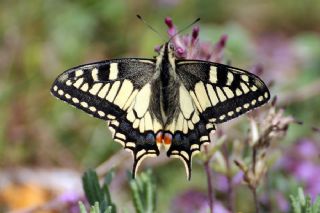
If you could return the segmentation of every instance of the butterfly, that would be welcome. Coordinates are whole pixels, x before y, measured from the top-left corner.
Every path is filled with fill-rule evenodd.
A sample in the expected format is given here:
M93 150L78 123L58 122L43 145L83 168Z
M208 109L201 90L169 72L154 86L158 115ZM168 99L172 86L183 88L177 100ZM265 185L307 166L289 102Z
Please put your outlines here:
M180 60L175 55L174 45L170 41L161 46L158 56L153 59L133 58L126 58L102 61L78 66L65 71L57 77L51 88L51 93L58 98L78 108L95 117L106 121L115 141L123 145L125 149L131 151L133 155L133 177L135 177L139 166L144 158L158 156L163 146L167 151L167 156L181 159L185 166L188 180L191 176L191 163L193 155L199 152L202 145L210 142L209 133L215 130L215 125L227 121L264 104L269 100L270 96L269 90L260 78L244 70L226 65L200 60Z

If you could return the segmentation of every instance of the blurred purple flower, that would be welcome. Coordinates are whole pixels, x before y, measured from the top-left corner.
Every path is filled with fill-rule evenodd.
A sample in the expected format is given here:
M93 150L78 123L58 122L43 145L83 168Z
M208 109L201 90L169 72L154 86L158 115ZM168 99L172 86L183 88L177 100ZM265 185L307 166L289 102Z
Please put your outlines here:
M306 193L311 195L312 199L316 197L316 195L320 194L320 169L319 165L320 161L319 157L320 149L319 145L315 142L307 139L303 139L297 143L290 149L288 151L285 155L283 159L281 160L280 165L285 171L291 173L296 179L304 184L306 189Z
M208 203L208 199L206 194L202 192L195 190L189 190L179 195L173 200L172 205L172 211L170 212L177 213L193 213L195 212L200 213L204 213L208 212L209 207ZM219 202L215 202L214 211L214 212L221 213L229 213L229 211Z
M288 201L284 195L284 194L280 192L276 192L275 196L276 198L276 200L278 207L281 212L288 212L290 208L290 206Z
M226 176L222 174L216 173L214 177L215 179L215 183L214 185L215 187L218 191L226 193L228 190L228 180ZM244 172L240 171L232 177L232 183L231 183L233 187L241 183L243 179L243 173Z
M278 84L289 82L293 78L295 78L298 71L297 67L299 67L299 59L297 51L294 50L294 45L291 41L287 39L282 36L276 35L269 35L263 37L259 39L256 46L257 52L255 61L259 61L263 63L264 70L269 70L265 74L264 79L268 81L273 80L277 80Z
M65 192L58 197L58 201L62 203L68 210L69 213L78 213L80 212L79 205L79 201L83 201L82 202L89 210L89 206L88 202L83 195L79 195L78 193L74 192Z
M223 35L215 45L212 45L211 42L207 42L199 41L199 35L200 29L197 25L193 27L191 35L185 34L187 35L179 35L181 34L175 35L178 31L171 18L165 18L165 23L168 27L167 33L172 40L173 45L175 46L176 56L181 59L189 59L204 60L208 60L214 62L221 62L223 57L224 50L227 40L227 35ZM156 51L159 51L159 48L155 48Z

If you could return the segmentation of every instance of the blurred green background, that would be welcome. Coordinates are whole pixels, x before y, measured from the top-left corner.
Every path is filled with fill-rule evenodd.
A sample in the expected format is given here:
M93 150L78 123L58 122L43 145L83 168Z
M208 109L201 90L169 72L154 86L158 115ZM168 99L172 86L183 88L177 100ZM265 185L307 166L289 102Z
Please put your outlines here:
M278 96L279 104L286 107L286 113L305 123L301 126L295 125L290 128L285 143L289 146L302 138L309 138L319 144L320 109L320 2L316 0L301 1L285 0L256 1L250 0L239 1L223 0L208 1L172 0L158 0L146 1L123 0L101 1L95 0L87 1L45 0L17 1L1 0L0 6L0 170L5 171L26 168L65 168L77 171L81 174L88 167L96 167L114 154L125 153L120 145L112 141L105 123L67 105L51 96L49 89L56 76L68 68L81 64L107 59L125 57L145 57L150 58L156 55L154 47L164 42L134 16L139 13L162 34L166 34L167 27L164 23L164 17L170 16L176 25L181 28L192 22L195 18L200 17L200 40L216 43L222 34L227 34L229 38L225 50L224 62L231 61L233 66L249 70L259 63L265 68L262 77L266 82L272 82L271 93ZM172 197L183 189L195 187L205 189L206 181L202 167L195 162L192 182L185 182L185 174L181 163L175 160L163 161L154 171L159 189L159 212L168 211ZM127 162L125 169L131 169L131 162ZM246 126L246 118L240 118Z

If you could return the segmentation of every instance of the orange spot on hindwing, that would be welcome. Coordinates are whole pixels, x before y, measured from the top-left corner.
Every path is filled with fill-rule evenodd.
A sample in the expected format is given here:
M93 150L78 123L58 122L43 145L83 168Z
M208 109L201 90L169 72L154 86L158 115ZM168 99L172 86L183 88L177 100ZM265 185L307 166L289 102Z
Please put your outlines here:
M172 134L169 133L165 133L164 138L164 145L170 145L172 141Z
M162 144L163 140L163 132L161 131L159 131L156 136L156 140L157 144Z

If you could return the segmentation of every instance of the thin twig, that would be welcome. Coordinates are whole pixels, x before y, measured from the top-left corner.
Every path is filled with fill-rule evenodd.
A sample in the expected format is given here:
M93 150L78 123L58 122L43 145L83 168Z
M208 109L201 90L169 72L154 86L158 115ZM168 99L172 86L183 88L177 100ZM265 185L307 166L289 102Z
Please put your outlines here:
M206 154L208 158L207 159L204 163L204 166L207 178L208 190L208 195L209 203L210 213L214 213L214 204L215 202L214 197L215 199L214 191L213 187L212 180L210 165L211 156L208 156L208 148L206 145L204 148Z
M259 204L257 194L256 187L251 186L250 189L252 193L255 205L255 212L258 213L260 212Z
M252 192L255 205L256 213L259 213L259 205L257 195L256 189L257 185L256 181L253 185L250 185L250 188ZM252 160L253 165L252 168L253 176L256 177L256 168L257 154L258 150L257 146L255 146L253 147Z
M223 155L226 163L226 167L227 187L227 205L230 212L234 212L234 199L233 190L232 175L230 162L227 148L226 144L225 142L222 146Z

